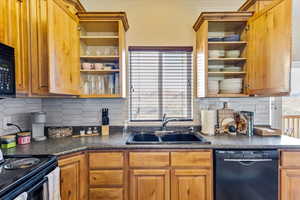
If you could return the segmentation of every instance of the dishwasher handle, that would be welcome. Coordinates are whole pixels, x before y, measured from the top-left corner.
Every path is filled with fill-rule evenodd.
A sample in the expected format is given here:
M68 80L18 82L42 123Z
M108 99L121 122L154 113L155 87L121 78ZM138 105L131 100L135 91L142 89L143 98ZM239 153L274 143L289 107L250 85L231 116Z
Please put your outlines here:
M273 159L224 159L225 162L269 162L273 161Z
M257 163L260 162L270 162L274 160L271 159L224 159L224 162L237 162L241 165L248 167L248 166L252 166L252 165Z

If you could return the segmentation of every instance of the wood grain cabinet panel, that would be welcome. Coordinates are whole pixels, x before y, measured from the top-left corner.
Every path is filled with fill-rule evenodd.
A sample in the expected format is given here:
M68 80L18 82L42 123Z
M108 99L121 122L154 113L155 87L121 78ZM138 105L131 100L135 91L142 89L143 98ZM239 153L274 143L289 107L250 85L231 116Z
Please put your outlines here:
M130 200L170 200L170 179L169 170L161 170L148 169L146 170L132 170L130 174Z
M171 166L176 167L211 167L212 161L211 162L212 158L211 152L171 152Z
M149 168L154 167L165 167L169 166L169 152L130 152L129 155L129 166L132 167L145 167Z
M298 200L300 196L300 191L299 187L300 183L300 169L282 169L281 172L281 200Z
M212 192L211 173L209 169L194 169L186 170L176 169L172 171L171 182L172 187L171 188L171 199L174 200L212 200Z
M29 92L29 55L30 57L29 51L30 47L29 46L29 18L28 14L29 10L29 1L24 1L16 0L15 10L16 16L15 20L16 24L15 23L15 28L12 33L12 34L16 34L14 37L15 42L14 47L15 47L16 81L16 88L17 94L28 94Z
M88 199L87 188L88 183L87 180L88 173L87 168L87 163L86 156L84 155L76 155L66 158L60 159L58 163L60 168L61 186L61 199L64 200L86 200Z
M292 26L291 19L292 17L291 0L275 0L268 8L256 13L249 21L249 31L250 33L249 38L248 79L248 90L249 94L258 95L284 95L290 93L290 81L291 59L291 30Z
M38 0L30 0L30 11L31 15L30 19L31 21L30 26L31 30L30 34L31 40L31 91L32 95L41 95L45 96L49 95L49 67L48 34L48 16L47 12L48 8L48 1L46 0L42 1Z
M100 152L98 153L90 153L89 156L89 160L90 168L92 169L119 168L123 168L124 164L124 154L121 152Z
M123 189L121 188L90 188L89 191L89 200L123 200Z
M281 154L281 163L282 167L295 167L300 168L300 152L286 151L282 151Z
M91 170L90 173L89 179L90 181L90 185L97 186L108 186L123 185L123 171L121 170Z
M65 6L61 0L48 0L48 20L47 27L48 33L49 65L49 89L50 93L56 94L79 95L80 91L80 62L79 33L78 29L79 19L70 12Z
M6 0L4 1L0 1L0 42L4 43L14 48L15 50L15 69L16 89L17 95L23 96L28 94L29 90L29 14L29 1L11 0Z

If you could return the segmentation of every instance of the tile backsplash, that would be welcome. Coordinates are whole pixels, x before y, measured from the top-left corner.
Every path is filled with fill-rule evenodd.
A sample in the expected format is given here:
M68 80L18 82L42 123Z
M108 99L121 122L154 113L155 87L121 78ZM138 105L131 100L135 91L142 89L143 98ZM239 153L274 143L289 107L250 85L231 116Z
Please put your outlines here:
M32 129L31 128L31 112L38 112L42 110L42 103L41 99L40 99L39 99L17 98L19 99L0 99L0 135L17 132L17 129L13 127L8 129L4 129L4 125L3 122L5 117L9 117L10 118L12 123L15 123L19 125L24 130Z
M235 110L236 111L251 111L255 113L255 124L258 125L269 125L270 123L270 98L267 97L263 98L259 98L254 97L250 98L230 98L232 99L226 98L214 98L200 99L196 100L197 102L198 107L195 113L195 114L199 116L201 114L199 114L201 109L219 109L223 107L223 102L228 102L228 107Z
M47 126L96 126L101 124L101 108L109 108L110 116L110 124L116 126L122 126L127 119L128 121L128 105L126 99L42 99L42 107L43 111L47 112ZM200 114L200 110L209 108L216 109L222 108L224 100L229 103L229 107L237 111L241 111L242 110L255 112L255 124L269 124L270 111L269 107L270 103L270 98L237 98L215 99L211 99L195 99L194 110L194 118L196 123L199 124Z
M109 108L110 116L110 124L116 126L122 126L127 119L128 113L128 105L126 99L39 99L20 98L16 99L4 99L0 100L0 135L17 132L16 128L3 129L3 122L5 117L11 117L11 122L20 125L22 129L26 130L31 128L31 120L30 113L33 112L43 111L47 112L47 126L96 126L101 124L101 108ZM270 112L269 105L270 107L270 98L250 98L218 99L210 98L208 99L196 99L194 109L194 117L196 124L199 124L200 114L200 110L209 108L214 109L222 108L222 102L226 101L230 107L237 111L246 110L255 112L255 124L269 124Z
M122 125L127 118L127 101L123 99L42 99L43 111L47 112L47 126L96 126L101 124L101 108L108 108L110 117L110 124L115 126Z

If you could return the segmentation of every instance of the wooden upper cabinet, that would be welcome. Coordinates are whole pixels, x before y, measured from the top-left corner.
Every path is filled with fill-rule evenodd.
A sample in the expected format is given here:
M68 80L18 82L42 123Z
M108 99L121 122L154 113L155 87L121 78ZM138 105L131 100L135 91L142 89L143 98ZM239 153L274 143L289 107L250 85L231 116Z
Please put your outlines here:
M291 36L292 22L292 0L275 0L264 4L263 8L253 14L252 12L206 12L201 14L194 26L197 38L196 43L197 75L197 97L230 97L257 96L279 96L288 95L290 91L291 51L292 40ZM223 79L240 78L243 80L236 80L235 87L228 87L230 81L226 84ZM223 42L222 38L227 35L239 35L241 38ZM227 55L228 50L239 50L239 56L232 57ZM235 71L228 70L228 66L241 67ZM239 91L239 82L243 83ZM217 69L221 66L221 70ZM229 91L233 91L231 95Z
M32 95L49 95L49 85L48 52L48 33L47 26L48 20L47 9L48 5L46 0L45 1L35 0L31 0L30 3L31 22L30 25L31 33L30 31L31 43L31 91Z
M252 95L287 95L290 91L290 81L291 59L291 29L292 25L291 20L292 15L291 6L291 0L276 0L269 6L261 11L256 13L249 21L249 40L248 63L248 93Z
M165 169L147 169L143 170L132 170L130 174L131 178L130 179L130 200L170 200L170 174L169 170Z
M29 36L29 32L28 28L29 22L28 17L29 1L11 0L0 1L0 42L7 44L15 49L16 85L16 89L17 95L27 95L29 90Z
M171 193L171 199L174 200L212 200L212 183L211 170L209 169L174 169L176 170L172 170L171 180L172 184Z
M63 4L60 0L48 0L48 22L47 26L48 34L49 63L49 89L50 93L59 94L75 95L79 95L80 87L80 66L79 41L78 20Z
M257 12L263 9L275 0L248 0L237 10L240 11L246 11Z
M197 97L244 97L248 95L245 87L247 64L247 25L248 19L252 16L252 12L202 12L193 27L196 33L196 60L197 68L196 66L197 78ZM221 80L232 78L239 78L242 80L235 90L229 90L226 82L223 91L221 85ZM238 55L231 56L229 55L225 56L225 52L232 51L238 52ZM237 39L232 39L228 41L223 40L223 37L233 36ZM231 67L234 66L235 70L228 70L228 67ZM216 67L221 69L217 70L216 71Z
M64 200L87 200L88 198L87 189L88 181L87 160L85 155L81 155L76 155L61 159L60 159L58 163L60 168L60 174L61 194L61 199Z
M80 53L81 51L80 59L81 63L95 63L98 67L83 67L80 69L82 88L80 98L125 98L127 89L126 84L127 77L126 62L126 39L125 41L126 32L129 28L126 12L82 12L84 13L77 13L80 21ZM92 87L93 84L88 84L90 78L98 87ZM106 67L100 67L104 65ZM100 86L98 86L100 82Z

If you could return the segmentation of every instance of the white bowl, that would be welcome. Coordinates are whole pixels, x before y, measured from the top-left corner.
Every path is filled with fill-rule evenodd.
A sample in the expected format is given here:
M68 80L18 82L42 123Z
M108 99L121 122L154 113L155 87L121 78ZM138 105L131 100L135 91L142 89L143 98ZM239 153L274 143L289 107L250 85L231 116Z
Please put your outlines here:
M225 57L228 58L239 58L240 56L240 50L229 50L225 52Z

